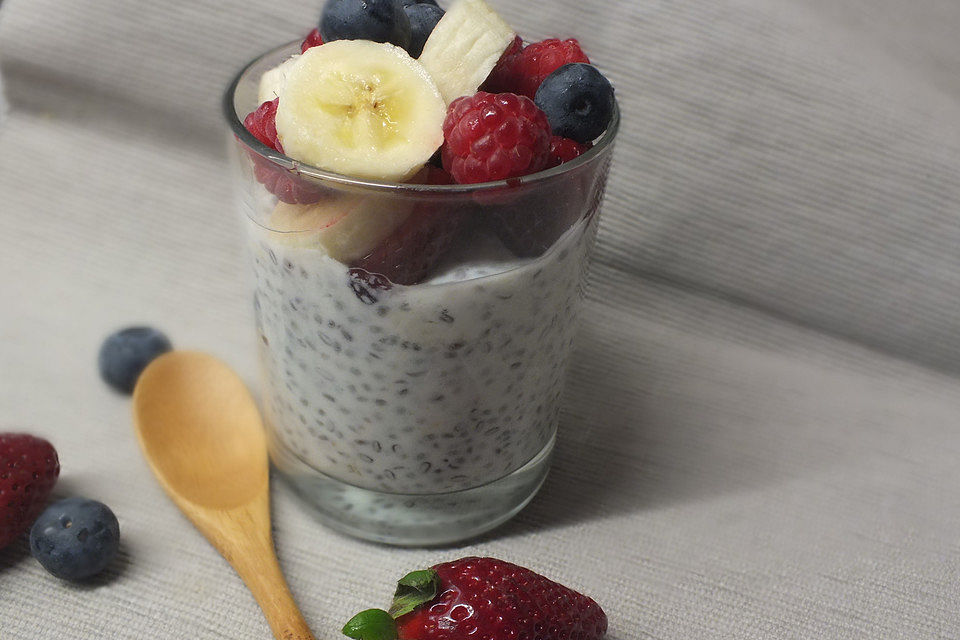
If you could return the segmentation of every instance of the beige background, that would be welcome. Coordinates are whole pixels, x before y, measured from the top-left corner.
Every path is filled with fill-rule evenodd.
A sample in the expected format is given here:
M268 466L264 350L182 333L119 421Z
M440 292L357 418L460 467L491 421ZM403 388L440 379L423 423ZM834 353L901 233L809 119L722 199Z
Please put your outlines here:
M566 395L558 460L539 498L516 520L485 539L454 549L396 550L349 540L319 527L284 490L275 491L276 537L289 580L319 638L333 638L353 611L386 603L393 580L409 568L467 554L492 554L530 566L596 597L611 616L610 640L717 638L960 638L960 390L960 252L960 5L952 0L759 0L584 2L492 2L528 38L575 35L616 85L625 117L606 205L588 307ZM238 232L229 203L219 111L220 90L239 65L268 46L304 35L317 17L319 2L6 0L0 13L0 59L13 109L0 135L0 429L31 429L53 439L64 463L59 494L85 494L111 504L121 520L124 554L104 579L85 587L64 586L45 574L20 545L0 552L0 639L265 638L268 632L250 598L226 566L167 501L145 468L131 434L128 401L107 391L95 375L95 351L105 333L138 320L163 327L179 346L209 349L253 379L252 338Z

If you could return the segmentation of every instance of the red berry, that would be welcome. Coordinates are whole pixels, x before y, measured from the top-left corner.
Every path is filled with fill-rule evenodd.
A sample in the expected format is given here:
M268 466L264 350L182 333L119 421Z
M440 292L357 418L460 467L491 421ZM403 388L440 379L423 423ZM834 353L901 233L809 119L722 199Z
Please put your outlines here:
M599 605L590 598L527 569L498 559L469 557L432 567L440 579L438 596L396 620L400 640L461 640L465 638L483 638L489 640L509 640L525 638L541 640L600 640L607 630L607 618Z
M515 84L513 73L514 62L514 57L522 51L524 46L522 38L518 34L512 43L503 53L492 71L480 88L480 90L492 93L510 92Z
M589 63L589 59L582 51L576 39L561 40L554 38L531 44L521 50L510 54L510 50L502 57L488 79L489 90L500 92L511 92L533 98L544 79L554 71L565 64L578 62Z
M314 28L305 38L301 45L301 53L305 52L310 48L324 44L318 28Z
M276 127L276 114L280 98L276 99L262 103L258 108L246 116L244 123L245 128L261 142L273 150L282 152L282 146L278 138Z
M425 170L426 172L424 183L430 185L450 185L455 183L450 173L442 168L431 165L427 165Z
M48 441L27 434L3 433L0 437L0 550L17 539L33 522L42 510L59 475L60 467L56 451Z
M550 143L550 147L549 158L547 168L556 167L581 155L591 147L588 145L582 144L570 139L559 136L552 136Z
M442 149L443 165L457 183L480 183L527 175L541 170L546 166L549 155L551 132L546 116L529 98L508 93L498 94L479 92L474 95L457 98L450 106L443 126L444 142Z
M582 177L574 175L555 180L550 199L546 200L533 194L527 195L501 206L489 207L482 218L486 225L493 230L508 249L520 257L533 257L541 255L587 211L583 190ZM591 145L554 135L551 139L547 168L556 167L577 157L589 149Z
M465 213L458 208L424 201L419 203L406 220L366 256L354 262L351 267L360 269L367 273L383 276L393 284L410 285L418 283L428 276L446 254L456 239L464 223ZM426 184L453 184L449 174L441 168L427 167Z
M283 202L290 204L308 204L319 201L322 197L322 192L316 187L290 173L251 150L249 154L254 163L254 172L256 179ZM279 98L263 103L254 111L247 115L244 121L245 128L261 142L275 151L284 153L276 129L276 115Z

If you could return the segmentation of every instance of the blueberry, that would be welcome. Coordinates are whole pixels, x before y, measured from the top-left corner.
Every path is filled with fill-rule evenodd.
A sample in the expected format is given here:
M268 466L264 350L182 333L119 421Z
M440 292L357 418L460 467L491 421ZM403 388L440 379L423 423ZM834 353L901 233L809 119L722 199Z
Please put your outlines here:
M417 4L425 4L435 6L439 6L435 0L399 0L404 9L413 6Z
M420 56L426 41L436 25L445 13L438 5L426 3L419 3L403 8L409 20L411 28L411 39L408 51L412 57L416 58Z
M399 0L329 0L325 6L321 18L319 27L324 43L342 39L353 40L371 40L377 42L389 42L405 49L409 46L411 35L410 22Z
M117 554L119 543L119 524L115 515L107 506L97 501L76 497L71 497L51 504L37 519L30 530L30 550L35 559L49 572L59 578L67 580L82 580L101 572Z
M99 351L98 364L101 377L111 386L121 392L131 393L140 374L153 359L172 348L171 343L165 335L158 331L148 327L128 327L112 334L104 341Z
M543 80L535 96L535 104L545 112L554 134L575 140L581 143L591 142L606 130L612 118L615 102L612 84L593 66L583 63L572 63L561 66Z

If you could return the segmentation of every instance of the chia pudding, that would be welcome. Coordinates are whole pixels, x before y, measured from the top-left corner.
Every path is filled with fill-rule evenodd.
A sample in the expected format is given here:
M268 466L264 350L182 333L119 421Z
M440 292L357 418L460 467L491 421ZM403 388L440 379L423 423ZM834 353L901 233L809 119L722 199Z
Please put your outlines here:
M618 120L613 88L572 39L527 43L483 0L453 0L428 12L431 20L405 18L410 3L394 0L327 0L319 24L302 43L291 43L261 56L239 74L226 94L225 111L233 132L236 184L248 238L263 385L262 396L274 465L326 523L357 536L400 545L453 542L489 529L514 515L534 496L546 475L559 421L564 375L573 344L590 250L593 246Z
M384 492L414 494L451 492L482 485L512 473L543 449L556 431L565 368L575 331L590 225L580 224L566 233L551 251L536 259L515 259L493 235L471 236L468 245L426 282L412 286L375 287L324 252L296 243L251 221L249 228L256 286L255 305L265 386L264 401L276 448L313 469L353 485Z

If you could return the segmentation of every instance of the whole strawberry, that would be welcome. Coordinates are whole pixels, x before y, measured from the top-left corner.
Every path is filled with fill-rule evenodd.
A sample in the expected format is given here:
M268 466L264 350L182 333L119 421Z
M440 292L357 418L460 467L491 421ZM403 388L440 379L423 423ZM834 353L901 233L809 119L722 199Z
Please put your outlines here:
M49 441L26 434L14 433L1 433L0 438L0 550L17 539L33 522L42 510L58 477L60 469L57 453Z
M399 581L393 605L389 612L373 609L359 613L342 629L346 635L357 640L461 640L468 638L491 640L599 640L607 631L607 618L599 605L590 598L527 569L498 559L468 557L409 574Z

